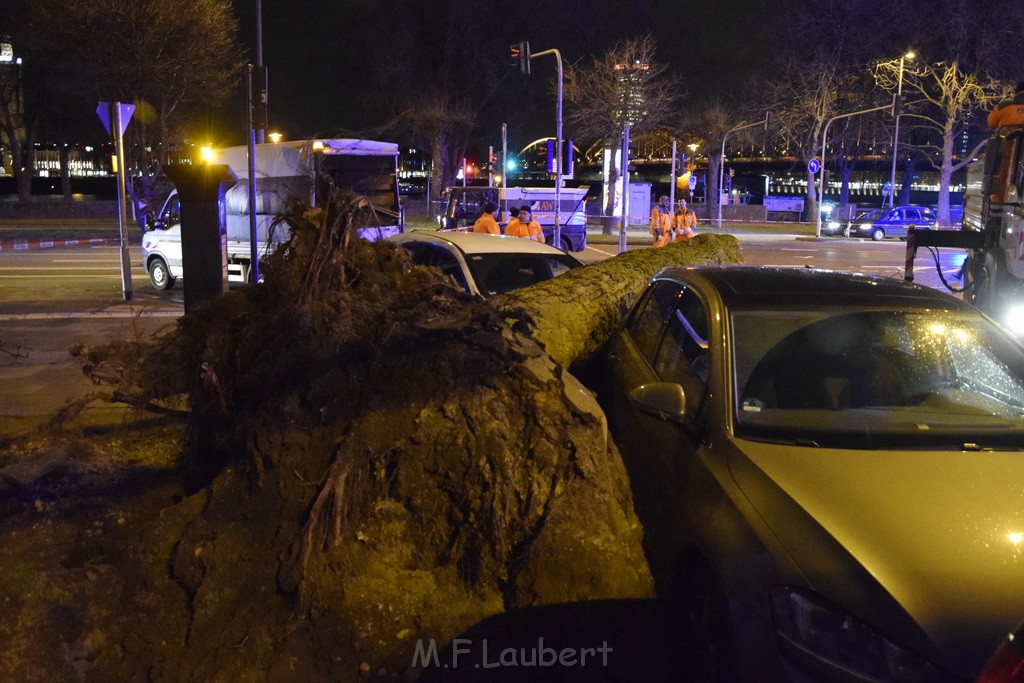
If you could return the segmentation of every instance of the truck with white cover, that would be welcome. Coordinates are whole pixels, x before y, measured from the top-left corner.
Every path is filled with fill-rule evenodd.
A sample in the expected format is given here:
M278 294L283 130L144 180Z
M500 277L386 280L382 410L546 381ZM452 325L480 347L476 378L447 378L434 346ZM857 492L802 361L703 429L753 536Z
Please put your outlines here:
M255 145L256 208L256 230L259 258L264 258L289 236L280 228L270 230L274 220L290 199L298 199L315 206L321 199L317 194L318 180L330 179L334 186L349 189L368 198L376 213L381 225L360 229L360 235L368 239L378 239L402 232L403 222L397 182L398 146L394 143L351 139L318 139ZM245 145L214 150L209 163L226 165L238 180L225 194L225 242L229 282L248 282L251 262L248 149ZM182 266L180 213L177 192L173 190L143 238L143 263L155 288L161 291L173 287L177 279L184 277Z

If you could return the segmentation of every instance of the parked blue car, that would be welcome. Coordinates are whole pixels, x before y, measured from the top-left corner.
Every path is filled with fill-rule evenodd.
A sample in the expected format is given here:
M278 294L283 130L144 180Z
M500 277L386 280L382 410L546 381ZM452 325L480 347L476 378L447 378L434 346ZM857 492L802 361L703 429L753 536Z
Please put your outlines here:
M906 238L909 226L933 228L937 227L937 218L931 208L920 206L901 206L888 209L875 209L859 215L848 224L847 234L852 237L868 237L875 241L879 241L886 237Z

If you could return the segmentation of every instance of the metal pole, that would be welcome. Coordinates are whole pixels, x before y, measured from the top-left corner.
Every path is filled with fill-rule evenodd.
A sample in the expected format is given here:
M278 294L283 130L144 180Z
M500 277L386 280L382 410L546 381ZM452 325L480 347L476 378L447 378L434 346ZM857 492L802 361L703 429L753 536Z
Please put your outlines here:
M256 0L255 8L256 16L256 66L260 68L264 67L263 58L262 23L262 4L261 0ZM265 141L265 130L261 129L256 132L256 142L262 145ZM250 95L250 103L251 101L251 93Z
M118 220L122 288L124 301L131 301L133 297L133 291L129 245L126 233L126 207L127 199L125 174L126 170L122 129L121 102L112 102L109 106L109 118L114 136L117 168Z
M556 161L557 165L556 172L553 246L562 249L561 236L560 213L561 204L560 195L563 173L563 128L563 70L562 59L559 51L555 48L554 53L556 58L558 73L558 82L556 128L556 141L557 151Z
M508 169L507 158L507 123L502 123L502 163L501 184L502 190L499 195L499 204L500 216L499 220L503 219L507 210L507 193L504 189L508 187L507 178Z
M821 214L820 205L823 198L825 170L825 148L828 129L835 120L878 111L890 108L891 105L886 105L835 116L828 120L823 130L821 148L821 164L819 180L818 199L819 206L817 211L816 224L816 237L820 238L821 220Z
M722 192L724 181L724 156L726 139L732 131L731 129L723 136L720 155L720 169L718 186L716 191L717 197L715 197L718 209L717 212L717 224L720 229L722 226Z
M492 187L494 184L493 180L494 176L493 164L491 162L494 156L493 151L493 146L488 146L488 187Z
M623 140L621 157L622 199L622 219L620 225L619 244L618 253L624 253L627 249L626 228L628 220L629 202L629 180L628 159L630 132L630 125L628 120L624 123L623 134Z
M259 283L259 251L257 221L256 174L256 132L253 127L252 106L252 99L253 95L252 80L254 73L253 65L249 64L247 68L246 91L246 129L247 133L248 199L250 251L249 283Z
M900 112L897 108L895 119L895 125L892 155L892 162L889 199L889 207L892 208L894 204L895 184L895 178L897 161L898 141L900 118ZM899 99L902 94L902 89L904 62L906 55L902 55L900 59L898 85L897 98L895 107L899 107Z
M550 49L541 52L529 54L530 59L551 54L555 56L558 69L556 117L556 161L555 198L553 244L556 248L561 248L560 203L560 193L562 182L562 133L563 71L562 58L558 49Z
M677 167L677 141L673 138L672 145L671 180L670 191L670 205L673 217L671 225L673 232L675 228L674 224L675 198Z
M724 181L724 159L725 145L728 135L734 132L759 125L763 125L767 130L769 116L766 112L765 118L754 123L750 124L742 124L727 131L723 137L722 142L720 156L720 165L719 182L717 190L718 197L715 198L717 202L718 208L717 217L718 227L722 228L722 203L721 198Z

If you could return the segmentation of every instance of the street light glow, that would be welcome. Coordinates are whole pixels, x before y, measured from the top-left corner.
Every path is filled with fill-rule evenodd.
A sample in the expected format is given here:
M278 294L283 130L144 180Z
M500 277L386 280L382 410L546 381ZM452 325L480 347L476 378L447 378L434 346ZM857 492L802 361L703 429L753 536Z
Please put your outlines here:
M214 160L214 154L212 146L207 145L201 147L200 152L200 156L202 161L206 163L212 163Z

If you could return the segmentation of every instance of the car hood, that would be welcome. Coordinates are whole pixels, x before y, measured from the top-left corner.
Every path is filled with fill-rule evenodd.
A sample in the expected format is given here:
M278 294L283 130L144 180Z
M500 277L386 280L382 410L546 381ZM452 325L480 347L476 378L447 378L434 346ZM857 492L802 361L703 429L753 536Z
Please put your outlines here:
M960 672L976 672L1006 634L1024 617L1024 452L952 452L835 450L738 441L729 466L738 485L768 524L816 590L833 592L818 585L842 582L843 559L826 569L813 548L838 544L850 556L907 612L937 649L942 664ZM862 617L856 603L842 605ZM848 593L837 601L858 602ZM870 616L867 620L884 631L889 624L874 623ZM869 613L875 608L866 603L863 607Z

